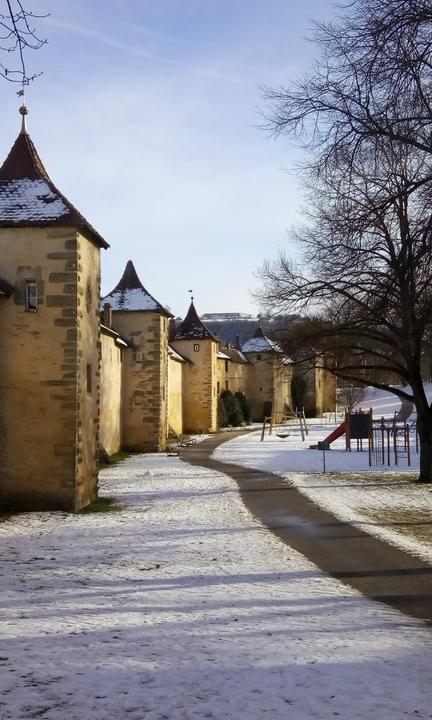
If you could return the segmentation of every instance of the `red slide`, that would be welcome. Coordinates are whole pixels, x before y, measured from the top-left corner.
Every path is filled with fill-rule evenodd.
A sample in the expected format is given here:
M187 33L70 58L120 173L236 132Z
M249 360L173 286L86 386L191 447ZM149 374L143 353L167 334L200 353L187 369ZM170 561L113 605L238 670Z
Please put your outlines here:
M328 435L324 440L330 444L344 434L346 430L346 424L344 420L339 426ZM318 445L312 445L314 446L310 446L310 449L316 449Z

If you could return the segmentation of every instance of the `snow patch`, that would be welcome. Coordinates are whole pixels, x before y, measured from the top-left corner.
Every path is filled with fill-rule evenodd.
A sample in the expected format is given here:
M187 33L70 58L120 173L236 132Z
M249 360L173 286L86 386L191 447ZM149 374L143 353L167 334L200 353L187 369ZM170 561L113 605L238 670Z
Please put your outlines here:
M19 179L0 185L0 220L13 222L36 221L52 221L70 213L69 209L61 198L53 192L48 183L41 179Z
M102 308L104 304L109 302L111 305L113 310L130 310L157 311L161 309L159 303L149 294L143 288L133 288L114 292L103 299L101 304Z

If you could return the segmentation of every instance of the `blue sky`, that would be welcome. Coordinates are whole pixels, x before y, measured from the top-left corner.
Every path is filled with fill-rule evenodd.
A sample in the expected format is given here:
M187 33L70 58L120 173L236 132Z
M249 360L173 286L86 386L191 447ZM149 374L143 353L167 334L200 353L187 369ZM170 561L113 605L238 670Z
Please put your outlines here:
M286 139L270 140L258 127L263 103L259 85L278 85L308 67L315 48L306 40L313 18L329 17L334 10L328 0L305 0L301 3L284 0L127 0L31 0L32 9L52 12L49 18L39 22L40 34L48 38L48 46L27 56L29 69L45 73L27 91L29 131L52 179L112 246L102 253L102 291L108 293L117 282L129 257L133 260L144 284L162 303L170 306L175 315L183 315L188 305L188 290L193 288L198 312L257 312L249 291L258 284L252 275L264 258L274 257L279 248L288 246L286 230L296 222L301 199L296 173L286 171L296 163L296 151ZM19 129L16 86L0 82L0 158L6 155Z

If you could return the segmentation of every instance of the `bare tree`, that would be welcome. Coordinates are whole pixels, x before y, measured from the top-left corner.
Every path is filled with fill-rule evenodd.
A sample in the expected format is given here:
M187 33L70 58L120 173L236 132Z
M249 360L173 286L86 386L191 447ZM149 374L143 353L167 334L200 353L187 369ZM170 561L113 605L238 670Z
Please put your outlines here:
M319 57L309 73L284 87L265 89L270 108L266 116L266 127L276 135L286 132L315 154L316 169L323 172L332 161L337 163L340 152L355 158L363 144L375 137L384 137L399 143L411 145L427 153L432 153L432 3L428 0L354 0L346 3L345 12L332 23L316 23L313 39L320 52ZM432 178L427 174L416 178L414 182L420 184Z
M432 482L432 408L424 389L422 378L422 358L431 341L432 315L432 158L432 3L427 0L355 0L336 23L318 26L316 38L322 54L313 71L300 82L280 91L267 93L273 103L268 122L275 133L287 133L302 143L310 158L303 167L307 196L305 225L294 233L303 251L303 264L296 265L282 253L277 262L267 262L260 273L264 284L260 295L267 310L282 312L301 312L310 318L295 329L297 346L311 348L311 357L319 350L332 359L331 371L349 383L371 384L412 402L416 406L421 449L419 481ZM396 377L401 386L392 386Z
M20 0L0 0L0 53L9 54L13 57L18 56L17 62L12 65L6 65L4 61L0 61L0 76L9 81L21 85L21 94L23 94L24 88L42 73L28 74L25 58L25 50L39 50L47 41L39 37L34 26L34 21L46 17L46 15L39 15L26 8Z

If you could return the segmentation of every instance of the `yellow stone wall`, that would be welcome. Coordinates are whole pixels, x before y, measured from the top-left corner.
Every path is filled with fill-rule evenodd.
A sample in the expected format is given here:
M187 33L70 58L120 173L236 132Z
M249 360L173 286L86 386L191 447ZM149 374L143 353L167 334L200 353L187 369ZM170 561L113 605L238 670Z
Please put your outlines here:
M77 470L76 503L77 509L84 507L97 498L100 394L100 318L99 314L100 296L100 249L78 233L77 240L77 266L78 304L77 308L78 328L78 341L77 354L78 358L77 399L78 418L77 431Z
M70 228L16 228L0 230L0 275L16 288L15 295L2 301L0 308L0 503L5 507L24 509L55 509L76 510L95 494L96 485L95 430L97 426L97 390L93 399L82 402L82 368L88 357L98 367L98 325L95 307L98 302L99 250ZM94 305L89 315L82 315L81 292L88 270L82 266L90 257ZM25 308L25 280L37 281L39 300L38 312L28 312ZM91 435L91 440L84 440L84 433Z
M183 432L183 376L185 364L169 356L168 361L168 435L173 433L180 436Z
M316 411L318 415L321 415L325 412L330 412L335 410L336 402L336 378L322 365L322 361L320 360L315 369L315 383Z
M283 413L288 409L292 409L292 405L291 382L293 373L292 366L281 363L277 358L274 358L273 363L273 413Z
M282 365L279 359L273 353L247 353L250 363L247 367L246 394L249 404L252 420L257 421L262 420L264 416L277 412L283 412L286 406L291 406L291 383L292 371L291 366Z
M100 445L110 456L121 449L122 444L121 421L122 381L122 350L115 342L115 338L102 332L101 337L101 380L100 413Z
M314 365L310 367L310 362L297 365L295 369L295 374L304 380L306 384L304 403L305 413L310 416L319 416L324 412L334 411L336 404L336 378L324 367L322 359L318 357Z
M246 389L246 394L249 404L252 420L257 421L262 420L264 414L270 414L273 401L273 361L269 353L248 353L247 356L251 363L248 367Z
M126 449L136 451L159 451L165 449L167 436L168 392L168 351L167 318L153 312L129 311L113 311L113 328L131 342L134 347L125 349L123 356L123 400L122 407L123 444Z
M230 362L221 358L217 358L216 366L217 372L217 394L219 395L223 390L227 389L231 390L228 380L228 388L226 384L229 373L228 369Z
M172 347L192 362L185 364L183 379L184 386L183 395L183 422L184 432L190 433L213 432L217 430L217 409L218 405L217 388L217 359L218 343L212 340L199 340L195 341L183 340L176 340L171 343ZM194 350L194 346L198 346L199 350Z
M246 381L248 368L247 364L230 361L228 365L228 372L225 379L228 381L228 389L233 393L240 391L246 394Z

